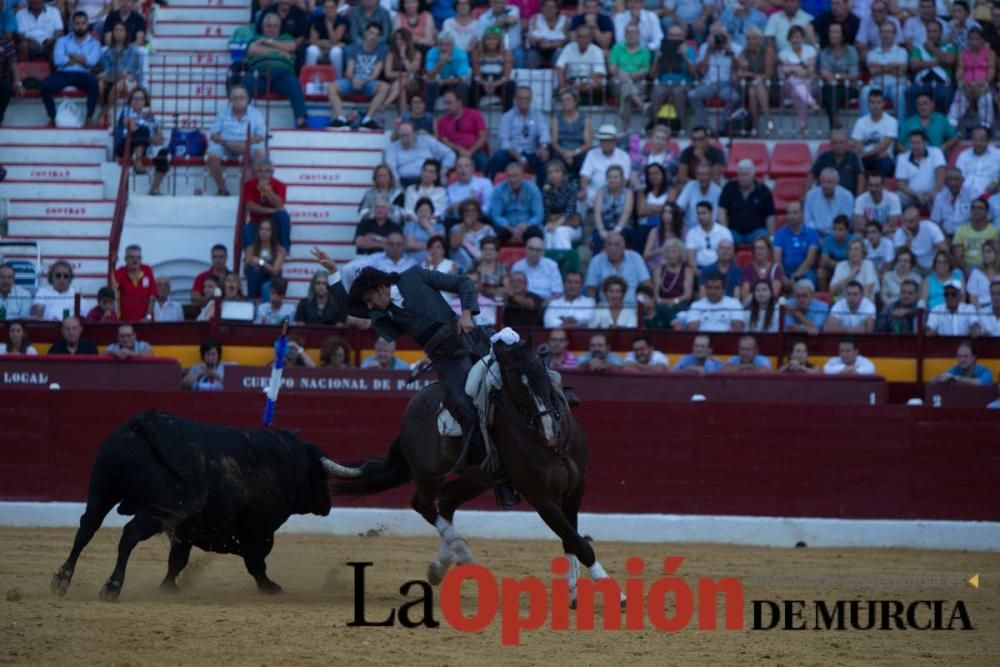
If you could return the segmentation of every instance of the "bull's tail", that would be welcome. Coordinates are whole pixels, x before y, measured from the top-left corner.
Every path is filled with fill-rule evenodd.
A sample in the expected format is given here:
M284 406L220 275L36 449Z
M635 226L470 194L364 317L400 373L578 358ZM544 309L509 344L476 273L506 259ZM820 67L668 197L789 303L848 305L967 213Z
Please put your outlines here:
M411 480L412 476L409 464L403 455L399 437L392 442L386 458L368 460L360 467L361 475L353 478L338 478L332 482L332 494L338 496L361 496L375 494L401 486Z

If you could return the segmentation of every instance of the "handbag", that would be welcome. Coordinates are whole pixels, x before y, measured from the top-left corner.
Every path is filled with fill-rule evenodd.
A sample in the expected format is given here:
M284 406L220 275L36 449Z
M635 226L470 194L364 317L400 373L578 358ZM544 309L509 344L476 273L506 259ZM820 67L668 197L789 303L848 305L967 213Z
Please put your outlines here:
M205 138L201 131L197 129L192 129L174 128L171 132L170 140L168 144L168 151L172 157L199 157L205 154L207 147Z
M58 106L55 119L56 127L61 128L83 128L85 120L79 105L67 99L62 101Z

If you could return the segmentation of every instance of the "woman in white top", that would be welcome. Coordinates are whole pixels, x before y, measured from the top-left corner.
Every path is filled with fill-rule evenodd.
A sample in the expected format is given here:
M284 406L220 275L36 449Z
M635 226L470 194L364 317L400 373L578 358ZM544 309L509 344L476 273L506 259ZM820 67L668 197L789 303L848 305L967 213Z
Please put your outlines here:
M756 281L751 291L752 298L746 313L746 330L750 332L771 333L777 332L779 327L779 316L780 310L779 301L774 292L770 281L765 279Z
M445 237L436 234L427 241L427 246L426 257L422 263L421 267L428 270L451 274L456 273L456 267L453 261L446 257ZM445 302L451 304L454 295L448 292L440 291L440 293Z
M446 257L445 238L440 235L436 235L427 240L427 255L421 266L425 269L450 274L456 273L456 268L454 262Z
M445 19L442 32L449 31L455 35L455 46L467 53L471 53L481 35L481 27L476 18L471 11L472 7L471 0L456 0L455 5L456 17Z
M794 24L788 31L789 46L781 50L779 57L784 78L784 95L792 99L799 121L799 131L804 133L807 123L807 113L819 109L813 91L815 78L817 50L812 46L804 43L805 35L803 28Z
M990 284L996 281L1000 281L1000 250L996 241L988 240L981 247L983 268L972 267L968 275L966 288L971 304L980 309L990 305Z
M61 321L67 316L75 312L75 301L76 291L71 285L74 275L71 265L66 260L58 260L51 265L48 271L47 277L49 284L41 287L36 292L30 314L34 318L49 321Z
M30 338L23 322L19 320L9 322L6 338L4 343L0 343L0 355L9 354L38 355L37 350L31 344Z
M597 308L590 326L597 329L618 328L636 328L638 322L636 308L624 306L624 297L627 290L627 284L624 279L616 275L612 275L605 279L602 286L602 290L607 300L605 304Z
M856 281L862 284L865 297L873 300L880 290L880 283L878 275L872 262L866 258L865 246L861 239L854 239L849 243L848 252L848 258L838 263L831 279L830 292L835 296L840 296L849 282Z
M530 49L527 55L527 65L529 69L539 69L544 61L553 61L557 53L568 41L568 24L567 17L560 12L559 3L555 0L544 0L539 13L534 15L530 20L527 38Z
M421 171L419 183L407 187L404 193L404 217L408 220L416 219L416 206L420 199L425 197L432 202L436 217L440 217L447 208L448 202L446 189L439 185L440 169L440 164L437 160L429 159L424 162Z
M200 345L200 353L202 362L192 367L186 374L182 381L182 389L198 391L222 391L224 384L224 366L221 359L222 353L222 345L206 338Z

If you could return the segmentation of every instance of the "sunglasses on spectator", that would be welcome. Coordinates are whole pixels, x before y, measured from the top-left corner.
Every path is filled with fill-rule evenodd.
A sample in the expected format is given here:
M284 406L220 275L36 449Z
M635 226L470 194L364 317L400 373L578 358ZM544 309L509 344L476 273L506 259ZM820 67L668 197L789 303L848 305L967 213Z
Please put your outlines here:
M69 279L70 277L71 276L67 273L54 273L53 276L56 279Z

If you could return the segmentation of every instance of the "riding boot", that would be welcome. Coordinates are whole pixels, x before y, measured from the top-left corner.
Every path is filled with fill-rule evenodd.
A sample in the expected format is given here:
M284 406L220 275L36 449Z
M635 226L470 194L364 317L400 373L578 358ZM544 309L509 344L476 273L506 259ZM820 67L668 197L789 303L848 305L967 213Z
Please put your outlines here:
M495 484L495 496L497 505L502 509L511 509L518 505L521 499L519 494L515 488L506 479Z

